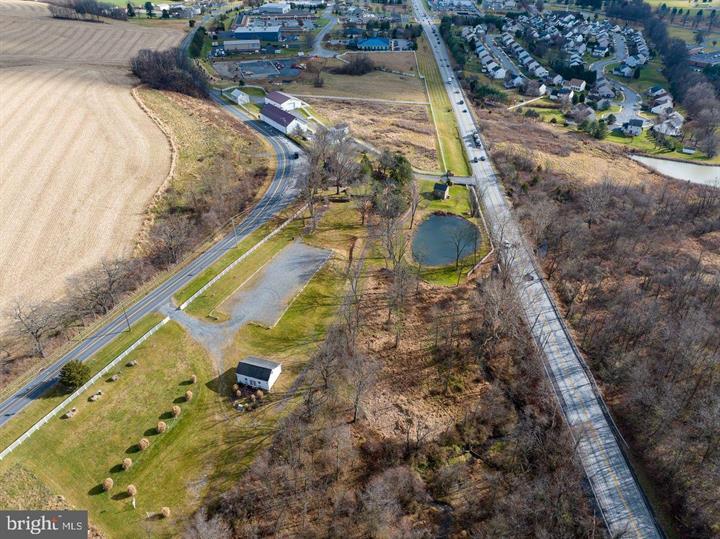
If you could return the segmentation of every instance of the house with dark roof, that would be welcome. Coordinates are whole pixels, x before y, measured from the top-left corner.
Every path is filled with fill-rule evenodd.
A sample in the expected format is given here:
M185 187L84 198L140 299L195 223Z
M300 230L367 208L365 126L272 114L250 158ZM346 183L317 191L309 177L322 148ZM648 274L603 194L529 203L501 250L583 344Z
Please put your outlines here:
M643 130L643 120L639 119L632 119L628 122L623 123L621 129L623 133L627 136L637 136L641 134Z
M269 391L272 387L282 372L281 364L271 361L251 356L244 359L239 362L236 369L236 379L238 384Z
M435 198L444 200L449 198L450 194L450 186L445 183L435 183L433 189L433 195Z
M284 92L278 91L273 91L265 96L265 103L270 104L285 111L289 111L305 107L307 104L301 100Z
M260 120L270 125L281 132L287 135L293 134L299 131L304 132L308 131L309 127L306 121L288 112L283 110L272 104L266 103L261 110L260 115Z

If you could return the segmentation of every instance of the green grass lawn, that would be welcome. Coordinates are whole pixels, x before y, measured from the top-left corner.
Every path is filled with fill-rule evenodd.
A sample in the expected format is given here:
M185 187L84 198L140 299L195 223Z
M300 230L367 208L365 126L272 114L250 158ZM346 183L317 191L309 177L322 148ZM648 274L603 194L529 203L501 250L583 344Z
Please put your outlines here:
M254 86L243 86L239 88L245 93L250 96L259 97L263 97L267 94L263 88Z
M639 79L629 78L629 79L612 74L612 70L619 64L611 64L607 66L606 73L611 77L641 94L644 99L645 93L649 88L656 86L661 86L668 89L668 82L666 78L661 72L663 66L660 59L655 58L641 68Z
M61 494L75 507L89 509L91 521L111 537L177 536L176 525L191 512L205 488L205 475L211 472L214 454L221 446L222 426L217 424L218 400L211 387L214 376L211 364L204 351L176 323L170 322L128 357L139 361L136 367L118 366L116 370L121 376L117 382L100 381L74 402L79 412L71 419L55 418L36 433L3 463L3 467L19 464L40 479L52 492ZM123 494L130 483L137 487L137 508L133 510L130 498ZM164 506L171 507L171 519L160 520L149 517ZM107 476L113 478L115 484L111 492L103 492L100 485ZM149 449L138 452L137 443L143 436L150 440ZM99 389L105 393L99 401L89 402L87 397ZM133 466L126 472L119 465L126 456L133 460ZM179 417L173 418L169 412L174 403L183 409ZM160 419L169 426L166 432L158 434L155 427ZM183 396L187 389L193 390L193 400L186 403ZM193 373L197 375L198 383L191 385L189 379Z
M426 80L429 93L433 119L435 123L439 146L445 169L450 170L456 175L467 176L470 172L461 138L458 130L455 116L438 67L433 54L424 37L418 40L417 55L419 70Z
M11 420L0 427L0 448L4 449L66 398L67 394L55 385L39 398L26 407ZM129 332L122 332L109 344L85 362L93 375L104 367L150 329L162 320L163 316L157 313L152 313L134 324Z
M700 152L690 155L677 151L669 151L663 148L656 147L654 141L650 136L647 130L642 135L635 137L627 137L610 133L605 140L616 143L625 145L650 156L654 156L687 161L693 161L710 164L720 163L720 156L709 159Z

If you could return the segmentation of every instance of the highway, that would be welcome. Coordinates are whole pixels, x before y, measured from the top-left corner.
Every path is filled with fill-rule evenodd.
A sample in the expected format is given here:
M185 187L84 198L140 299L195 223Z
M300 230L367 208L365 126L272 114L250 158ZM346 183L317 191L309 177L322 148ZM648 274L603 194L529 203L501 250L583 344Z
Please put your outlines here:
M252 208L241 222L223 238L126 309L129 322L133 324L145 316L171 304L173 296L196 276L215 262L239 240L245 237L265 223L273 216L293 202L299 192L296 184L298 164L305 158L300 148L276 130L248 116L238 109L224 103L215 92L211 97L223 109L243 121L270 142L277 156L278 161L275 175L261 200ZM0 405L0 427L57 382L58 371L69 361L75 359L84 361L107 345L127 328L123 315L117 315L81 341ZM291 158L296 152L300 154L300 159Z
M657 538L663 536L644 495L621 448L619 435L605 406L595 382L554 304L553 300L518 225L512 215L501 185L484 149L475 147L471 137L478 130L473 116L468 112L463 91L453 73L446 48L420 0L413 0L415 12L429 40L443 78L471 164L475 184L483 202L484 210L501 256L510 262L512 277L528 325L539 348L543 352L544 366L568 424L577 444L577 453L595 500L611 536L629 538Z

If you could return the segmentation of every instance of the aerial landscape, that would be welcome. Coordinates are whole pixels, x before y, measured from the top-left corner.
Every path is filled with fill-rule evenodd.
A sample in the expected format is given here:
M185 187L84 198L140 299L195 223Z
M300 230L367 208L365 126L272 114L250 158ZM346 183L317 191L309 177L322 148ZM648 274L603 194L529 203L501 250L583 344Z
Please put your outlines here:
M720 536L720 4L719 0L192 0L164 3L117 0L0 0L0 537L183 538L329 537L708 538Z

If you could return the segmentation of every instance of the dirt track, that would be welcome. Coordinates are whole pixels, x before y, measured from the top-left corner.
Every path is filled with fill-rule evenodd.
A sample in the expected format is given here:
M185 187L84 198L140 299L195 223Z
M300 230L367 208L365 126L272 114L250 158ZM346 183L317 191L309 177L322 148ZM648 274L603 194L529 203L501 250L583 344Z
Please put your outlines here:
M16 296L36 300L60 296L66 277L92 265L104 257L129 254L143 218L144 208L168 173L170 153L166 137L135 103L129 91L137 81L128 70L129 59L141 48L166 48L179 42L183 34L177 30L144 28L128 23L99 24L51 19L44 4L6 0L0 0L0 123L3 127L0 141L0 310Z

